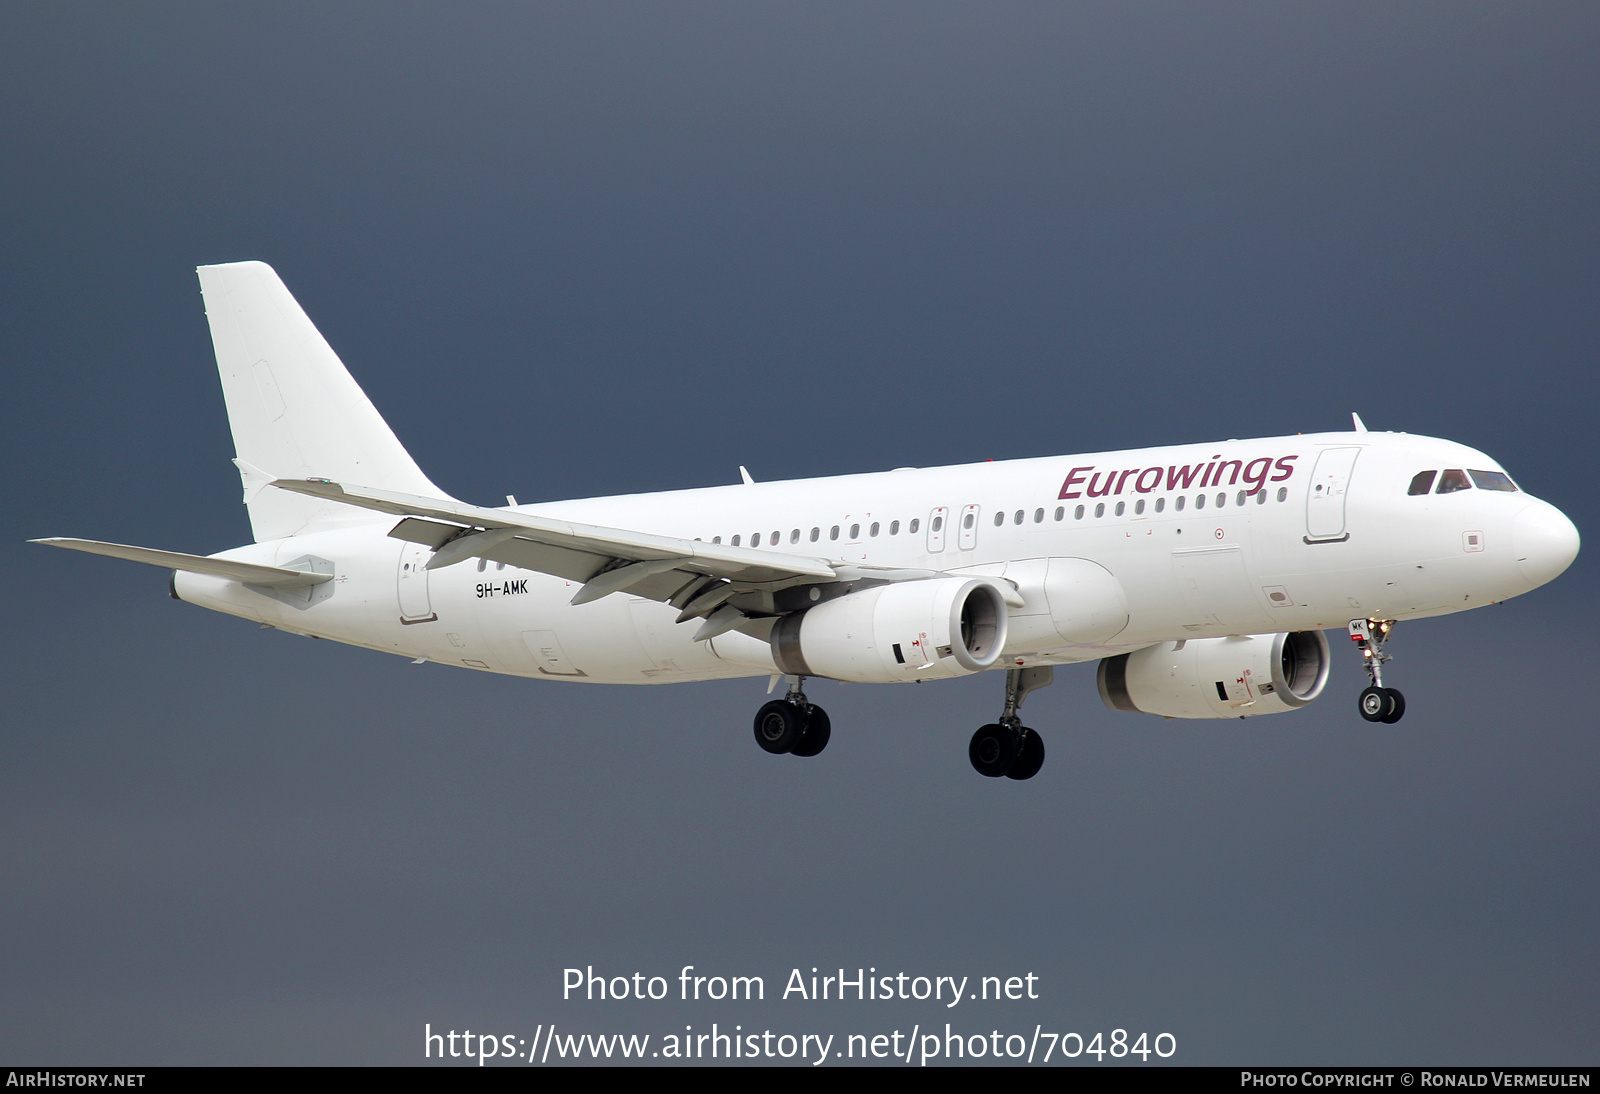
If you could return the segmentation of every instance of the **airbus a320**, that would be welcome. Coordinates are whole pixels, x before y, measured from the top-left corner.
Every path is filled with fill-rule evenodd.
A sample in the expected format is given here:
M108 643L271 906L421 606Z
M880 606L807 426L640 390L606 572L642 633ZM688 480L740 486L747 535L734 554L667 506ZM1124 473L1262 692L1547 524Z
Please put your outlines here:
M1355 430L767 483L751 481L702 489L487 507L456 500L427 479L269 265L243 261L198 269L254 541L207 557L76 538L34 541L171 568L173 597L284 630L469 669L562 681L645 684L758 676L789 686L755 713L754 740L768 753L815 757L830 741L830 717L803 692L808 677L871 683L917 683L997 670L1006 681L1000 715L970 737L968 759L980 775L1026 780L1042 768L1044 739L1021 721L1025 697L1052 681L1054 666L1096 661L1099 694L1112 710L1198 720L1289 713L1319 698L1329 677L1329 632L1353 641L1369 680L1356 705L1367 721L1398 723L1406 702L1383 678L1396 622L1477 608L1528 592L1562 574L1579 551L1579 532L1557 508L1528 494L1487 454L1444 439Z

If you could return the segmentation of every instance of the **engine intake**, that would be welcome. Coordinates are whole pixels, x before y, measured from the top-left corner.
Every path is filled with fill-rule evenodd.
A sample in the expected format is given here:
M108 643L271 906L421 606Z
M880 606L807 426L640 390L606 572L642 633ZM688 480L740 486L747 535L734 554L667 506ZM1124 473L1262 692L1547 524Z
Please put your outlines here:
M857 682L903 682L968 675L988 668L996 662L1006 641L1008 616L1002 592L989 579L950 577L887 584L856 592L782 618L774 627L770 641L774 660L783 673L824 677Z
M1272 635L1197 639L1163 643L1100 661L1098 673L1099 692L1106 705L1114 710L1155 714L1170 718L1232 718L1284 712L1304 706L1319 696L1328 678L1330 660L1328 642L1322 631L1306 631Z

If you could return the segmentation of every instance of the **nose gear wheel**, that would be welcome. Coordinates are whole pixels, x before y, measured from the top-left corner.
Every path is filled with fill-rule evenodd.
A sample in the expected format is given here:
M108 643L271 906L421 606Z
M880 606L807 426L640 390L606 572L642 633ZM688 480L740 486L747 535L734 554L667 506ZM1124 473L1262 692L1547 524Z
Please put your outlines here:
M1378 619L1358 619L1350 621L1348 631L1363 657L1363 667L1369 678L1370 686L1363 690L1358 699L1358 710L1365 721L1393 724L1401 720L1406 708L1404 697L1398 690L1383 686L1383 665L1392 657L1383 651L1392 631L1395 621Z

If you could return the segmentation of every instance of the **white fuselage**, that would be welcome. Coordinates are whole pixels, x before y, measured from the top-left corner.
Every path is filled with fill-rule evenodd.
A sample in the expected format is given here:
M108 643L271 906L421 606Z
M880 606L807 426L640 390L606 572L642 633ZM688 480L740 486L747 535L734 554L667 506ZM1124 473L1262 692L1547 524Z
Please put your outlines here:
M1418 471L1451 469L1500 470L1486 455L1453 442L1388 433L1338 433L1272 438L566 501L516 507L519 512L668 535L876 566L896 566L1007 579L1021 595L998 667L1090 661L1164 640L1337 628L1358 617L1405 619L1459 611L1519 595L1551 579L1572 559L1561 542L1572 525L1555 508L1524 493L1473 488L1445 494L1407 494ZM764 642L736 631L697 644L697 622L675 623L677 608L620 592L574 608L575 582L475 559L428 572L429 548L388 537L395 520L371 513L372 522L245 546L220 557L280 566L308 556L333 562L335 578L323 585L276 595L220 577L180 571L173 589L184 600L302 634L488 671L604 683L662 683L778 672ZM1127 621L1111 638L1072 643L1051 628L1040 590L1049 559L1087 559L1110 572L1119 584Z

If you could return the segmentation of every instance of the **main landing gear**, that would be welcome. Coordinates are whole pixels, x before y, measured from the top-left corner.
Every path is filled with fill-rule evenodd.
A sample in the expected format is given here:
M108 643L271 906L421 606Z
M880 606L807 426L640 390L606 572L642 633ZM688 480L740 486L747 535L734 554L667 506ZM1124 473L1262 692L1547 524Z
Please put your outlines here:
M1357 645L1363 657L1363 666L1371 683L1360 695L1358 702L1361 715L1367 721L1391 724L1399 722L1405 712L1405 699L1397 689L1384 687L1382 680L1382 665L1392 658L1382 651L1395 623L1391 620L1369 619L1350 620L1348 629L1351 638Z
M812 757L824 750L831 736L830 719L822 708L809 703L802 690L803 678L797 676L785 698L768 702L759 709L754 720L754 733L757 744L768 753Z
M999 722L979 727L969 743L969 758L975 770L987 777L1008 777L1015 780L1028 780L1038 773L1044 761L1045 751L1041 737L1037 732L1023 725L1018 712L1028 694L1053 682L1053 668L1047 666L1007 670L1005 709Z

